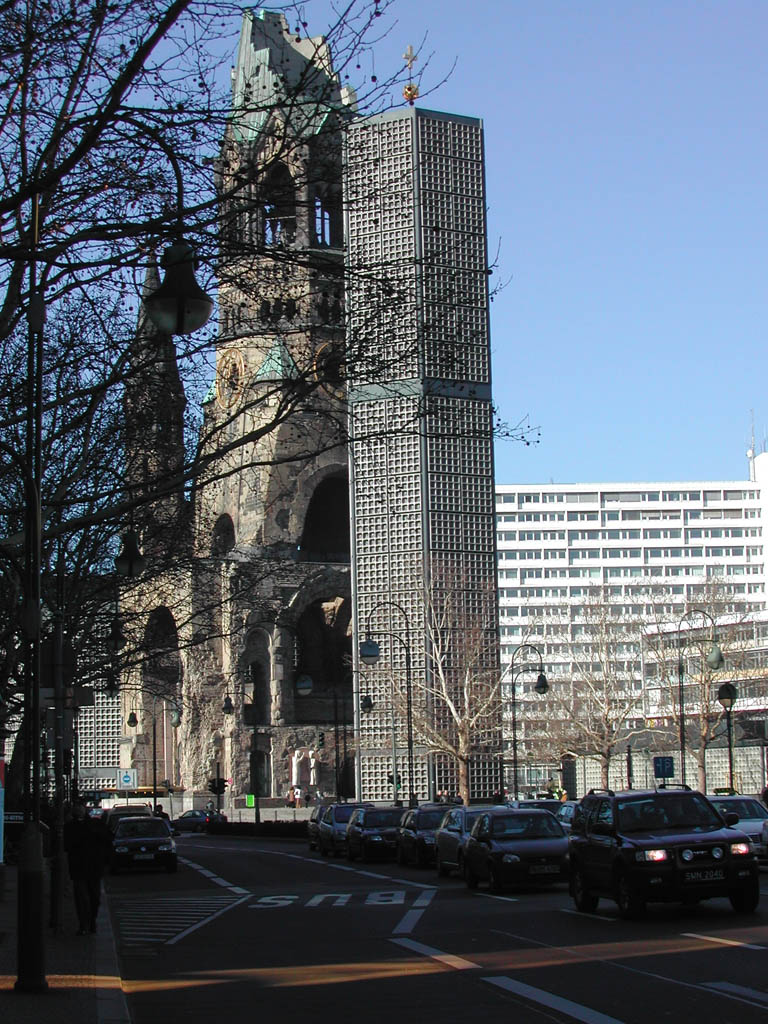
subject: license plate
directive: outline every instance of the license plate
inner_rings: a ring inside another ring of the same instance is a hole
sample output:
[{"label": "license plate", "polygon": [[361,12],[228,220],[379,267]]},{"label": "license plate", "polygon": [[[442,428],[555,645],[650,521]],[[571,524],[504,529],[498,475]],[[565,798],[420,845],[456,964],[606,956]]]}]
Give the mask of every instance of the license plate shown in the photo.
[{"label": "license plate", "polygon": [[553,864],[548,864],[546,865],[531,865],[529,869],[530,873],[535,874],[559,874],[561,869],[559,865]]},{"label": "license plate", "polygon": [[135,860],[150,860],[154,859],[154,853],[139,853],[133,855]]},{"label": "license plate", "polygon": [[687,871],[684,876],[684,881],[691,883],[713,881],[720,881],[725,879],[725,871],[721,868],[717,869],[714,868],[710,869],[703,869],[696,871]]}]

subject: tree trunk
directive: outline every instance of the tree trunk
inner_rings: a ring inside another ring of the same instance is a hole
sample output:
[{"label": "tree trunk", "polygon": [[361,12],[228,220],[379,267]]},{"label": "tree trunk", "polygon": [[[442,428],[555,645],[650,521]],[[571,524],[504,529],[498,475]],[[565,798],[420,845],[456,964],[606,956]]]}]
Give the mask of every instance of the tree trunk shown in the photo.
[{"label": "tree trunk", "polygon": [[702,744],[697,752],[697,783],[699,792],[706,793],[706,746]]},{"label": "tree trunk", "polygon": [[463,803],[468,806],[470,801],[469,782],[469,765],[468,760],[459,757],[458,762],[458,791]]},{"label": "tree trunk", "polygon": [[610,752],[601,752],[601,785],[603,789],[609,789]]}]

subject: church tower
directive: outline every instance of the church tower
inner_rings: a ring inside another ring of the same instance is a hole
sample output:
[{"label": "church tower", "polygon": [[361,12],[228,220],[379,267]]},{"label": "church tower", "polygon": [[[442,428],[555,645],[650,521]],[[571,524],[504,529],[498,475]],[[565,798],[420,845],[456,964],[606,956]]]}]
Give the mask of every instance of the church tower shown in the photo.
[{"label": "church tower", "polygon": [[191,648],[185,673],[184,705],[196,709],[186,727],[214,737],[214,753],[197,751],[187,734],[184,774],[188,784],[204,781],[216,761],[224,778],[232,778],[232,793],[281,798],[291,784],[352,796],[352,726],[349,495],[344,369],[341,133],[354,98],[339,86],[324,39],[297,38],[281,14],[246,10],[234,73],[232,117],[216,173],[221,206],[220,323],[214,384],[205,404],[199,451],[203,470],[196,483],[194,533],[196,576],[192,583],[191,629],[208,640]]}]

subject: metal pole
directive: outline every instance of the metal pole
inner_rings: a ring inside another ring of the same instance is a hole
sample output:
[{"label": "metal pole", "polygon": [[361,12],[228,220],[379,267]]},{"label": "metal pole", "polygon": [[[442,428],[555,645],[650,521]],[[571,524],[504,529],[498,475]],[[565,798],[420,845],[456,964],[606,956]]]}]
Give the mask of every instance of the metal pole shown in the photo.
[{"label": "metal pole", "polygon": [[734,776],[733,753],[732,733],[731,708],[726,708],[726,715],[728,748],[729,768],[729,787],[731,794],[734,792]]},{"label": "metal pole", "polygon": [[518,759],[517,736],[516,713],[516,681],[514,675],[514,671],[512,671],[512,687],[511,691],[512,703],[512,730],[513,752],[513,791],[515,800],[519,799],[518,780]]},{"label": "metal pole", "polygon": [[392,754],[392,761],[393,769],[392,774],[393,802],[396,806],[399,801],[397,781],[398,783],[397,756],[395,714],[395,695],[394,676],[391,676],[391,732]]},{"label": "metal pole", "polygon": [[338,708],[338,694],[337,681],[334,681],[333,692],[334,718],[334,750],[335,772],[335,781],[336,803],[340,802],[339,757],[339,731]]},{"label": "metal pole", "polygon": [[157,735],[156,724],[156,699],[153,695],[152,718],[152,777],[153,813],[157,812],[157,767],[156,744]]},{"label": "metal pole", "polygon": [[[43,330],[44,311],[42,295],[37,291],[36,266],[33,249],[29,270],[28,344],[27,351],[25,483],[26,490],[24,631],[27,643],[25,659],[23,782],[25,823],[20,850],[17,901],[17,977],[14,988],[21,991],[42,991],[48,988],[45,970],[44,917],[44,874],[42,840],[40,825],[40,624],[41,571],[42,383]],[[38,231],[38,203],[35,195],[32,200],[32,244],[36,247]]]},{"label": "metal pole", "polygon": [[681,769],[681,783],[685,786],[686,778],[685,751],[686,751],[685,728],[684,691],[684,666],[682,658],[682,652],[680,648],[680,640],[678,634],[678,703],[679,725],[679,734]]},{"label": "metal pole", "polygon": [[217,813],[220,812],[221,804],[220,781],[220,763],[217,759],[216,764],[216,807]]},{"label": "metal pole", "polygon": [[414,783],[414,753],[412,707],[412,683],[411,666],[410,643],[402,640],[405,648],[406,662],[406,686],[407,708],[407,734],[408,756],[409,786],[409,807],[418,807]]}]

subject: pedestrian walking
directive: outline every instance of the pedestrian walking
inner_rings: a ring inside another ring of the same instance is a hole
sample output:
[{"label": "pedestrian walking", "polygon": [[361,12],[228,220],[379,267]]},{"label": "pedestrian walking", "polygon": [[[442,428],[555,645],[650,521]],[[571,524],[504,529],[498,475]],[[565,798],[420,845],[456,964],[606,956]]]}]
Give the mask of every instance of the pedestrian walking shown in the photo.
[{"label": "pedestrian walking", "polygon": [[155,817],[170,821],[169,815],[165,812],[161,803],[158,803],[153,813]]},{"label": "pedestrian walking", "polygon": [[64,844],[68,857],[69,874],[73,884],[73,892],[79,927],[78,934],[95,933],[100,902],[102,877],[111,847],[109,834],[102,820],[88,816],[83,802],[73,804],[71,819],[64,826]]},{"label": "pedestrian walking", "polygon": [[300,786],[296,786],[294,791],[295,801],[295,807],[301,807],[302,794],[302,790]]}]

